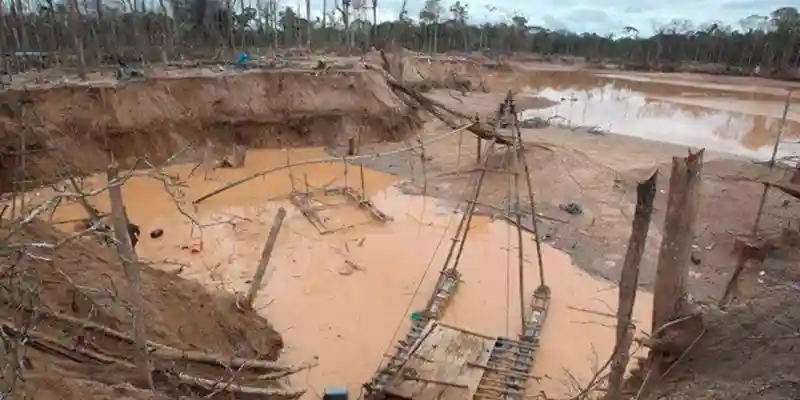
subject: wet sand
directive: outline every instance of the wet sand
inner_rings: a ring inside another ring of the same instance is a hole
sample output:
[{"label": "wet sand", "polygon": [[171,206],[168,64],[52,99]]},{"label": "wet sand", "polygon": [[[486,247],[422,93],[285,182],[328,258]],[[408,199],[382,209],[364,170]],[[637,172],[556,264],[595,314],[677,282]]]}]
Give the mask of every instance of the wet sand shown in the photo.
[{"label": "wet sand", "polygon": [[598,73],[597,76],[642,83],[654,83],[680,87],[690,88],[695,90],[732,92],[747,95],[764,95],[775,96],[779,98],[785,98],[788,88],[794,88],[793,98],[800,99],[800,84],[795,82],[783,81],[754,77],[717,76],[704,74],[690,73],[656,73],[622,72],[618,73]]},{"label": "wet sand", "polygon": [[[278,206],[289,210],[271,260],[275,272],[259,293],[255,306],[282,334],[286,345],[282,360],[295,364],[316,360],[320,365],[291,379],[294,385],[311,389],[308,398],[320,397],[325,387],[347,385],[353,394],[373,375],[391,347],[409,326],[411,313],[424,306],[444,261],[459,216],[429,197],[403,195],[392,186],[398,178],[365,169],[365,183],[377,207],[395,219],[389,224],[378,223],[350,204],[326,212],[331,226],[346,221],[364,225],[322,236],[284,199],[291,189],[288,169],[231,190],[203,204],[193,215],[202,230],[176,210],[157,181],[135,177],[122,187],[130,216],[143,228],[138,253],[155,267],[178,272],[211,288],[233,292],[245,292],[254,273],[264,241]],[[543,379],[530,388],[554,396],[568,395],[572,387],[586,382],[612,351],[614,319],[590,311],[612,314],[616,308],[616,286],[594,278],[571,264],[566,254],[545,245],[544,252],[546,283],[552,288],[553,300],[533,374]],[[516,336],[520,330],[519,291],[515,233],[507,223],[476,217],[459,267],[464,279],[443,320],[483,334]],[[191,180],[186,195],[187,201],[233,178],[285,163],[284,153],[262,150],[249,152],[247,168],[214,171],[205,181],[201,173]],[[342,163],[292,169],[298,186],[306,173],[311,185],[344,184]],[[533,238],[526,234],[523,240],[525,251],[524,298],[527,303],[539,282]],[[641,329],[649,329],[651,295],[640,293],[635,315]],[[322,156],[320,149],[292,151],[293,161]],[[80,211],[72,205],[59,211],[56,220],[80,216]],[[360,186],[357,167],[348,168],[351,185]],[[146,233],[155,228],[165,229],[164,237],[151,240]],[[185,176],[191,168],[182,165],[169,171]],[[342,203],[343,199],[332,196],[320,198],[329,204]],[[97,201],[99,209],[107,210],[107,202]],[[202,250],[192,254],[192,245]]]}]

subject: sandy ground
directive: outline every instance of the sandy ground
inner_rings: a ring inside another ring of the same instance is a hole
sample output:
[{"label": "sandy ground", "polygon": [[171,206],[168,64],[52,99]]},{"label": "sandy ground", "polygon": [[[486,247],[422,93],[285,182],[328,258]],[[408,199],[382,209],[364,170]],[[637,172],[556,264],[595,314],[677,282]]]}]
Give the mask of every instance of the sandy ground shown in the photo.
[{"label": "sandy ground", "polygon": [[793,98],[800,98],[800,93],[796,92],[800,87],[800,83],[795,82],[781,81],[755,77],[741,77],[719,76],[691,73],[638,73],[634,72],[606,73],[601,72],[597,75],[635,81],[665,83],[676,86],[683,86],[713,90],[732,91],[751,94],[767,94],[786,98],[788,88],[796,91],[792,95]]}]

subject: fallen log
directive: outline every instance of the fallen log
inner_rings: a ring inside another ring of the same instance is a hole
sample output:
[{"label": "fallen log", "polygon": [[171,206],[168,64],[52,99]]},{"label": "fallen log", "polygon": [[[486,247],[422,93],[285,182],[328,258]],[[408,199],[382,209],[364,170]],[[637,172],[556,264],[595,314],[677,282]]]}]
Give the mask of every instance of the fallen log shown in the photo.
[{"label": "fallen log", "polygon": [[[389,86],[405,95],[399,97],[408,103],[405,97],[413,99],[416,104],[409,104],[413,108],[423,108],[441,120],[451,128],[457,127],[462,125],[443,115],[441,111],[443,111],[459,118],[469,120],[475,122],[474,117],[450,108],[438,101],[426,97],[416,90],[407,85],[400,82],[389,74],[390,73],[378,66],[370,64],[365,64],[365,68],[381,72]],[[513,147],[514,143],[510,138],[497,134],[494,130],[480,124],[475,124],[466,129],[484,140],[495,140],[497,143]]]},{"label": "fallen log", "polygon": [[192,376],[184,373],[161,371],[164,375],[177,381],[182,384],[191,385],[213,393],[220,393],[222,392],[234,394],[255,395],[268,397],[277,396],[287,398],[298,398],[304,394],[306,390],[296,390],[280,388],[262,388],[243,386],[231,383],[216,381],[209,379]]},{"label": "fallen log", "polygon": [[[128,361],[93,351],[81,346],[67,346],[56,339],[45,334],[28,329],[23,332],[12,324],[6,321],[0,325],[0,330],[5,335],[19,339],[19,342],[43,352],[66,358],[79,363],[91,361],[106,365],[116,365],[133,370],[137,367]],[[161,369],[154,369],[153,372],[169,377],[181,384],[194,386],[210,392],[254,395],[268,397],[277,396],[287,398],[298,398],[306,391],[281,388],[265,388],[246,386],[197,377],[183,373]],[[288,373],[262,375],[257,378],[261,380],[273,380],[287,376]],[[292,373],[308,368],[293,368]],[[239,364],[239,367],[248,367],[248,364]],[[237,368],[235,364],[231,364],[232,368]]]},{"label": "fallen log", "polygon": [[[243,368],[270,371],[283,371],[290,370],[291,366],[271,361],[227,357],[223,355],[198,351],[190,351],[177,349],[169,346],[151,341],[147,341],[148,355],[162,360],[179,361],[187,361],[229,368]],[[120,332],[91,321],[77,318],[67,315],[50,312],[42,310],[38,310],[39,315],[61,321],[97,332],[132,345],[136,343],[133,338]]]}]

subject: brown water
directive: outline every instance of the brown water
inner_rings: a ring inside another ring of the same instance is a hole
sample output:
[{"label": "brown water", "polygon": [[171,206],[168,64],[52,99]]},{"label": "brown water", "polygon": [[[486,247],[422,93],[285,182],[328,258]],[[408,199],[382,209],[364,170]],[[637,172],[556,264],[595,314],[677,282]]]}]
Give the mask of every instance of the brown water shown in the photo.
[{"label": "brown water", "polygon": [[[362,211],[347,205],[327,213],[331,221],[364,222],[361,226],[321,237],[298,211],[283,200],[291,189],[289,173],[285,170],[231,190],[203,204],[194,214],[202,233],[170,203],[157,181],[135,178],[122,187],[130,215],[144,230],[138,253],[158,268],[182,271],[181,275],[214,288],[232,292],[245,292],[254,273],[265,238],[278,206],[287,207],[288,213],[271,260],[277,270],[262,288],[254,306],[282,333],[286,346],[282,359],[296,364],[316,359],[320,365],[291,379],[294,387],[309,387],[308,399],[320,396],[326,386],[347,385],[354,394],[373,374],[399,336],[409,327],[411,313],[424,305],[433,288],[459,217],[432,198],[405,196],[391,186],[397,178],[366,169],[365,185],[377,207],[395,219],[386,225],[370,220]],[[571,264],[567,255],[545,245],[544,256],[547,283],[552,289],[553,299],[533,374],[544,378],[531,388],[545,391],[550,396],[564,396],[586,382],[612,351],[614,319],[587,312],[614,313],[617,294],[614,285],[595,279]],[[486,334],[515,336],[520,330],[518,281],[515,257],[516,237],[508,224],[476,217],[460,266],[464,280],[444,318],[448,322]],[[186,198],[191,199],[231,179],[286,162],[280,151],[251,151],[246,169],[213,171],[209,180],[193,177]],[[307,174],[311,185],[344,184],[344,170],[340,164],[293,169],[295,177]],[[526,302],[538,283],[535,251],[531,235],[525,235],[523,241],[526,255],[524,289]],[[650,327],[651,295],[640,293],[635,314],[641,328]],[[293,161],[323,156],[320,150],[292,151]],[[80,214],[75,207],[60,210],[58,218],[70,218]],[[162,227],[166,232],[161,239],[149,239],[147,231]],[[358,169],[350,167],[347,177],[360,186]],[[200,253],[192,253],[186,248],[203,240]],[[190,167],[178,167],[171,171],[186,176]],[[327,197],[324,202],[339,203],[341,198]],[[104,202],[97,202],[101,209],[107,209]]]},{"label": "brown water", "polygon": [[[545,118],[560,116],[556,121],[574,126],[596,127],[601,130],[653,140],[695,147],[702,147],[721,152],[757,158],[769,158],[777,135],[784,106],[784,98],[775,95],[768,99],[747,97],[748,93],[728,92],[695,86],[628,80],[623,77],[593,76],[585,73],[565,72],[539,74],[526,92],[547,98],[558,103],[550,107],[524,111],[525,116],[537,116]],[[800,136],[800,99],[790,105],[784,136],[785,141],[796,141]],[[779,149],[779,156],[791,155],[800,147],[790,143],[783,143]]]}]

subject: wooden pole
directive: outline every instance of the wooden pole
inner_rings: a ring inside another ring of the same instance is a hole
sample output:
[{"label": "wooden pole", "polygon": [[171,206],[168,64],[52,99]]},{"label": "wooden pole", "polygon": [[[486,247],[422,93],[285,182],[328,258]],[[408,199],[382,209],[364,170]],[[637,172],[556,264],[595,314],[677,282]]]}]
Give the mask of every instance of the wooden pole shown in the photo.
[{"label": "wooden pole", "polygon": [[342,159],[344,170],[344,187],[346,188],[350,187],[348,185],[348,163],[346,158],[344,156]]},{"label": "wooden pole", "polygon": [[736,287],[739,278],[747,264],[748,259],[745,254],[744,250],[741,250],[739,255],[737,259],[737,264],[732,275],[725,288],[722,296],[717,306],[721,309],[725,309],[730,301],[735,287]]},{"label": "wooden pole", "polygon": [[351,136],[348,140],[348,150],[347,155],[350,156],[354,156],[356,155],[356,151],[355,138]]},{"label": "wooden pole", "polygon": [[[545,277],[541,239],[539,234],[537,216],[539,215],[536,208],[535,197],[530,179],[530,170],[524,153],[525,151],[515,107],[512,100],[510,108],[513,120],[513,130],[515,131],[516,143],[516,151],[524,169],[525,178],[531,211],[531,216],[533,224],[533,230],[536,249],[540,281],[540,288],[547,288]],[[508,97],[510,100],[512,95],[509,90]]]},{"label": "wooden pole", "polygon": [[[515,148],[512,152],[513,166],[513,176],[512,193],[514,204],[514,209],[516,221],[518,248],[518,278],[519,282],[518,287],[520,308],[521,328],[522,335],[524,334],[526,322],[525,294],[524,275],[524,250],[522,228],[522,214],[519,190],[519,178],[520,170],[519,159],[520,155]],[[535,215],[532,215],[533,221],[536,224]],[[510,197],[509,203],[513,200]],[[511,150],[510,146],[508,149]]]},{"label": "wooden pole", "polygon": [[[23,181],[26,174],[26,168],[27,170],[26,161],[27,150],[26,139],[26,135],[24,131],[20,135],[20,147],[19,156],[20,164],[18,168],[19,174]],[[20,186],[20,212],[23,216],[26,212],[26,188],[23,182]]]},{"label": "wooden pole", "polygon": [[153,389],[153,383],[147,349],[147,339],[141,291],[140,270],[138,259],[133,249],[128,231],[128,222],[125,216],[125,209],[119,184],[111,184],[119,177],[119,165],[113,162],[108,168],[107,173],[108,188],[112,213],[111,214],[116,245],[126,277],[132,309],[132,327],[135,344],[134,362],[141,375],[142,379],[146,382],[149,388]]},{"label": "wooden pole", "polygon": [[[213,145],[209,142],[204,150],[203,159],[203,164],[204,180],[208,180],[208,173],[214,169],[213,150]],[[113,153],[112,155],[112,161],[113,159]]]},{"label": "wooden pole", "polygon": [[634,328],[632,314],[635,302],[638,283],[639,269],[645,247],[651,220],[656,192],[658,173],[656,169],[646,181],[639,183],[637,187],[637,200],[632,229],[620,278],[617,316],[616,343],[609,378],[609,385],[605,400],[618,400],[622,398],[622,387],[625,371],[630,359],[629,349],[632,343]]},{"label": "wooden pole", "polygon": [[232,168],[240,168],[244,167],[246,160],[247,148],[242,145],[236,144],[233,146],[232,163]]},{"label": "wooden pole", "polygon": [[654,305],[652,327],[652,332],[655,332],[662,326],[677,317],[681,316],[685,304],[686,286],[691,248],[694,237],[694,228],[703,160],[704,149],[685,158],[674,157],[670,179],[667,207],[665,215],[664,231],[657,266],[654,294]]},{"label": "wooden pole", "polygon": [[476,162],[480,163],[481,161],[481,153],[482,141],[480,137],[477,137],[477,151]]},{"label": "wooden pole", "polygon": [[267,271],[267,268],[283,221],[286,215],[286,210],[281,206],[276,215],[274,221],[262,251],[262,255],[253,280],[247,294],[244,306],[251,310],[258,291],[262,285],[262,281],[267,284],[275,270],[274,266]]},{"label": "wooden pole", "polygon": [[365,178],[363,164],[359,164],[360,171],[361,191],[362,195],[366,200],[367,196],[365,186]]},{"label": "wooden pole", "polygon": [[289,151],[288,149],[285,149],[286,155],[286,160],[289,177],[292,191],[292,194],[296,193],[295,181],[292,169],[292,166]]},{"label": "wooden pole", "polygon": [[[785,126],[792,95],[793,89],[788,89],[786,100],[781,120],[779,124],[778,133],[774,145],[769,165],[770,174],[773,171],[776,160],[777,153],[780,145]],[[764,208],[766,199],[769,189],[769,184],[764,183],[761,197],[752,231],[753,235],[757,234]]]}]

